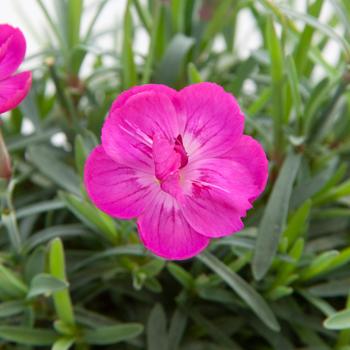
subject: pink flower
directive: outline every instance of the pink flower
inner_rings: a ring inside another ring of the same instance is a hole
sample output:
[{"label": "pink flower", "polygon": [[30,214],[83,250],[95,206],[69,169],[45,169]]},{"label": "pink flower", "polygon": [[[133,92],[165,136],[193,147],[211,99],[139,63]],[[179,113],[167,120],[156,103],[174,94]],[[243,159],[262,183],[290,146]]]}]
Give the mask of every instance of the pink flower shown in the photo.
[{"label": "pink flower", "polygon": [[6,24],[1,24],[0,27],[0,114],[15,108],[26,96],[31,86],[32,78],[31,72],[24,72],[14,75],[14,73],[22,62],[24,58],[26,49],[26,42],[22,32],[18,29]]},{"label": "pink flower", "polygon": [[265,188],[268,171],[268,164],[264,151],[258,142],[248,136],[243,135],[244,117],[234,97],[214,83],[201,83],[189,86],[178,92],[163,85],[150,85],[138,86],[122,93],[114,103],[102,131],[102,145],[96,147],[89,156],[85,169],[85,184],[89,195],[97,207],[112,216],[123,219],[137,218],[138,229],[142,240],[146,247],[159,256],[170,259],[185,259],[195,256],[207,246],[211,238],[226,236],[243,228],[242,218],[251,207],[253,202]]}]

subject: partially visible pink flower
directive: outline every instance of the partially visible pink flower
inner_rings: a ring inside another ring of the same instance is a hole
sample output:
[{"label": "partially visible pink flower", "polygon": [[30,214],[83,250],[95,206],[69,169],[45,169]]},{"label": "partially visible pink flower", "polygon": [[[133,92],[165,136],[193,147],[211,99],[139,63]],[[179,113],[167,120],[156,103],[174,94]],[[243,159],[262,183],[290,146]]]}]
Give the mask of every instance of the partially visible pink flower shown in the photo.
[{"label": "partially visible pink flower", "polygon": [[26,50],[26,42],[22,32],[18,29],[6,24],[0,24],[0,114],[15,108],[19,105],[26,96],[31,86],[32,78],[31,72],[27,71],[14,75],[14,74],[22,62],[24,58]]},{"label": "partially visible pink flower", "polygon": [[122,93],[114,103],[102,131],[102,144],[94,149],[88,158],[85,169],[85,184],[89,195],[97,207],[112,216],[123,219],[137,218],[138,229],[142,240],[146,247],[159,256],[169,259],[185,259],[195,256],[207,246],[210,239],[229,235],[243,228],[242,218],[251,207],[253,202],[265,188],[268,172],[267,158],[261,145],[249,136],[243,135],[244,117],[234,97],[214,83],[201,83],[189,86],[178,92],[163,85],[150,85],[138,86]]}]

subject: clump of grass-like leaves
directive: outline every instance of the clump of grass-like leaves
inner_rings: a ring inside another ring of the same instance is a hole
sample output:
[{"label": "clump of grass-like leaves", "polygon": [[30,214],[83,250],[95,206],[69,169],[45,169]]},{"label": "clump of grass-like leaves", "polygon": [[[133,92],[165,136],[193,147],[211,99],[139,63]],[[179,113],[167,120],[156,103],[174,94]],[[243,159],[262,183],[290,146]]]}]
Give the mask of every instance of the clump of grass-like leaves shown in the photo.
[{"label": "clump of grass-like leaves", "polygon": [[[348,0],[310,0],[304,11],[296,10],[297,1],[239,0],[128,0],[122,22],[100,34],[95,28],[95,22],[109,15],[103,8],[114,0],[97,0],[89,11],[95,11],[85,32],[80,25],[85,14],[84,0],[54,0],[54,12],[48,10],[42,0],[36,0],[46,17],[51,40],[35,58],[28,58],[35,77],[31,94],[18,110],[13,111],[2,127],[14,166],[14,175],[9,183],[1,183],[2,215],[0,223],[0,349],[35,349],[41,346],[55,350],[104,348],[109,349],[189,350],[350,349],[350,183],[349,179],[350,133],[350,97],[348,86],[350,79],[350,4]],[[82,184],[83,166],[88,153],[97,143],[102,123],[113,100],[120,92],[134,85],[151,82],[162,83],[177,88],[203,80],[216,82],[237,97],[246,114],[246,132],[262,142],[270,160],[270,174],[268,188],[245,220],[246,227],[241,233],[213,242],[206,252],[194,259],[183,262],[166,262],[147,253],[139,241],[134,223],[114,220],[96,209],[88,199]],[[248,14],[252,19],[251,33],[261,34],[261,44],[244,59],[240,54],[242,49],[236,41],[242,21]],[[148,52],[144,56],[133,43],[142,28],[149,38]],[[116,47],[100,47],[97,42],[102,35],[118,38]],[[335,46],[340,52],[335,64],[330,62],[328,52]],[[26,120],[34,126],[33,134],[20,135]],[[52,137],[64,134],[64,143],[52,143]],[[327,5],[328,15],[320,18]]]}]

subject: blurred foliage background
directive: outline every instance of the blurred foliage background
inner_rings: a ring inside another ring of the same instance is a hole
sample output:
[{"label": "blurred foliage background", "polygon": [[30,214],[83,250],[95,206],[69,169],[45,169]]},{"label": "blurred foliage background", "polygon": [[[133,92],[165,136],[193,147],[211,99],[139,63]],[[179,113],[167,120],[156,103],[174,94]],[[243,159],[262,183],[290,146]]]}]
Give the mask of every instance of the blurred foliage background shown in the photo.
[{"label": "blurred foliage background", "polygon": [[[346,0],[308,0],[305,8],[300,9],[300,1],[244,0],[128,0],[122,22],[102,32],[95,28],[105,6],[115,0],[98,0],[88,7],[93,13],[86,29],[80,28],[87,9],[82,0],[53,0],[50,8],[41,0],[35,2],[46,17],[47,25],[43,30],[51,34],[50,44],[27,60],[33,66],[34,82],[30,95],[20,107],[5,118],[2,128],[13,162],[13,176],[10,182],[1,181],[0,262],[0,349],[43,349],[204,350],[312,350],[350,350],[350,183],[349,176],[350,134],[350,2]],[[121,91],[134,85],[153,82],[179,88],[203,80],[216,82],[237,97],[246,115],[246,133],[254,135],[264,146],[270,160],[270,174],[268,188],[245,219],[246,229],[232,236],[213,241],[205,253],[189,261],[167,262],[154,257],[144,249],[138,238],[135,223],[113,220],[91,205],[82,183],[83,167],[88,153],[98,142],[102,123],[112,102]],[[237,20],[244,11],[252,20],[252,32],[261,36],[260,44],[244,59],[240,54],[243,49],[236,41],[241,22]],[[143,32],[148,48],[146,54],[138,52],[135,42],[138,30]],[[102,37],[107,37],[116,44],[102,48],[95,43]],[[335,50],[334,61],[329,61],[330,50]],[[325,5],[329,10],[321,19]]]}]

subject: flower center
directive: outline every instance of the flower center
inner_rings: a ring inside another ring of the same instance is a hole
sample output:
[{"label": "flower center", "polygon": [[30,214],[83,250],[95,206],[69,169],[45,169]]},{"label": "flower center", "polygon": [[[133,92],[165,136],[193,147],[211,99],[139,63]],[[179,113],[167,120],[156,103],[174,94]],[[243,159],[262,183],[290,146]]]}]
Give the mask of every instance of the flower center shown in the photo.
[{"label": "flower center", "polygon": [[188,156],[184,147],[183,144],[182,136],[181,135],[177,135],[179,136],[175,139],[174,151],[181,156],[181,163],[180,168],[182,168],[187,165],[188,161]]},{"label": "flower center", "polygon": [[178,135],[174,141],[171,141],[163,136],[159,135],[154,135],[153,140],[153,145],[152,150],[155,168],[155,175],[163,191],[168,193],[177,198],[181,192],[179,168],[180,169],[184,167],[188,164],[188,156],[184,147],[181,135]]}]

